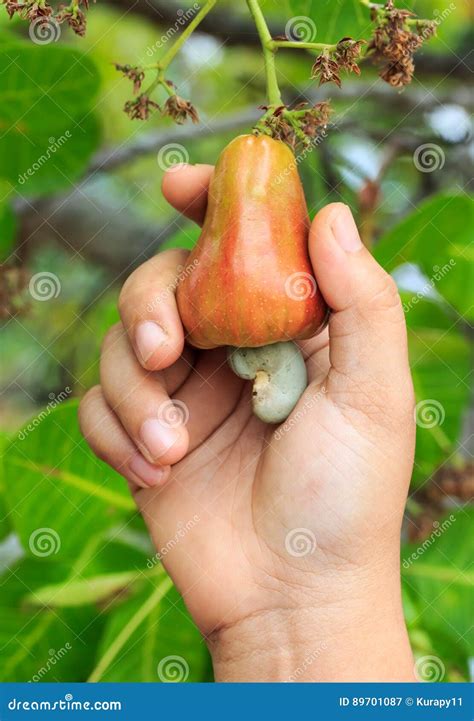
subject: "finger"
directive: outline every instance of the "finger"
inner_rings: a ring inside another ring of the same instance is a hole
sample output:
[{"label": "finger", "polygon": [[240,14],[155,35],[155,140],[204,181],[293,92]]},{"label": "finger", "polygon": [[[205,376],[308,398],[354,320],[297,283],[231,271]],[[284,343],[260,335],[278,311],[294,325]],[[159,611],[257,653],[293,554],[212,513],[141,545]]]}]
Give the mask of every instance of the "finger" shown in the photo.
[{"label": "finger", "polygon": [[387,274],[363,245],[350,210],[344,204],[336,203],[328,206],[318,213],[312,225],[310,236],[310,253],[315,275],[322,293],[333,311],[329,324],[331,370],[334,389],[345,391],[350,384],[369,381],[382,388],[400,388],[400,383],[410,383],[409,377],[405,320],[396,286],[392,278]]},{"label": "finger", "polygon": [[200,354],[193,373],[173,396],[177,401],[183,403],[188,417],[187,426],[190,438],[189,450],[191,451],[209,438],[215,430],[220,427],[235,408],[241,395],[244,385],[244,381],[232,372],[227,362],[227,353],[225,348],[218,348]]},{"label": "finger", "polygon": [[149,462],[158,465],[171,465],[181,460],[187,452],[189,437],[184,425],[185,419],[175,407],[167,392],[160,373],[146,371],[140,366],[124,332],[119,323],[109,331],[104,341],[100,364],[101,384],[105,399],[134,443]]},{"label": "finger", "polygon": [[178,248],[161,253],[140,266],[126,281],[121,291],[118,304],[121,319],[140,363],[149,370],[159,370],[170,366],[182,355],[184,344],[184,334],[175,298],[175,288],[180,275],[192,271],[185,268],[187,252]]},{"label": "finger", "polygon": [[207,194],[210,180],[214,169],[212,165],[187,165],[183,164],[169,169],[165,174],[162,183],[162,191],[165,198],[175,209],[197,223],[202,224],[207,206]]},{"label": "finger", "polygon": [[79,411],[79,422],[82,433],[95,454],[122,475],[128,480],[132,491],[136,490],[136,487],[147,488],[163,485],[169,477],[170,468],[150,464],[137,449],[106,402],[100,386],[96,386],[85,394],[80,404]]}]

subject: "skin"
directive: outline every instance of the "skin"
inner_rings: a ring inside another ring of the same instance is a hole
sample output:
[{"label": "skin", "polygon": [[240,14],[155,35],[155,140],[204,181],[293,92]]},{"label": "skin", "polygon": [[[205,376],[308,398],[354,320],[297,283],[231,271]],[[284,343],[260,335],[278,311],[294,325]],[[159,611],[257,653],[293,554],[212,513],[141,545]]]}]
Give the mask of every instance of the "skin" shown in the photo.
[{"label": "skin", "polygon": [[[80,405],[80,427],[96,454],[124,475],[159,550],[191,519],[199,518],[162,560],[210,647],[217,681],[413,681],[413,662],[401,608],[399,557],[400,529],[412,469],[414,448],[414,399],[408,361],[404,315],[394,282],[363,247],[348,207],[333,203],[318,213],[312,225],[309,250],[316,280],[333,313],[327,331],[302,343],[310,383],[291,416],[281,427],[265,425],[251,413],[250,384],[234,376],[226,364],[224,349],[193,351],[186,346],[174,295],[177,266],[186,265],[185,251],[166,251],[144,264],[126,281],[119,300],[122,323],[110,330],[103,344],[100,385],[88,392]],[[206,192],[213,169],[209,166],[184,166],[167,173],[162,188],[169,203],[197,222],[202,222],[206,206]],[[187,424],[155,424],[170,397],[180,402]],[[160,329],[142,323],[156,322]]]}]

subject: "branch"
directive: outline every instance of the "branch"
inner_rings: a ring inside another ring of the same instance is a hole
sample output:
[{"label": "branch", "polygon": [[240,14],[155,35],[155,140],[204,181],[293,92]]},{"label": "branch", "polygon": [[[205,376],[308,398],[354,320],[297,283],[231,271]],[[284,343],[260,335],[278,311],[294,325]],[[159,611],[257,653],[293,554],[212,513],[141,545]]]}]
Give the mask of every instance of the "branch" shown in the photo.
[{"label": "branch", "polygon": [[[260,42],[255,26],[252,21],[245,16],[241,17],[217,6],[210,15],[203,20],[199,28],[200,31],[211,35],[224,42],[228,46],[237,46],[257,47]],[[416,71],[426,75],[443,75],[460,79],[472,77],[474,57],[470,48],[454,48],[451,55],[441,55],[430,53],[423,53],[416,56]],[[144,3],[137,0],[108,0],[111,5],[137,14],[161,26],[172,26],[177,22],[178,12],[181,8],[179,3],[171,0],[148,0]],[[277,37],[285,34],[284,23],[271,22],[267,23],[272,37]]]}]

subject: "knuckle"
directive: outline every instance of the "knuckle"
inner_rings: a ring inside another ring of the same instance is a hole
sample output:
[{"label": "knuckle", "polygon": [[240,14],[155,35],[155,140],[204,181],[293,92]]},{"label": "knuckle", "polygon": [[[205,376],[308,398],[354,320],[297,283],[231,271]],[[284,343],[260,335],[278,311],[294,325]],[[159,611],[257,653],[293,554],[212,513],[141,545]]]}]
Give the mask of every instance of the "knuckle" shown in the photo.
[{"label": "knuckle", "polygon": [[371,298],[371,305],[379,310],[391,310],[402,311],[401,300],[399,294],[397,285],[394,279],[387,273],[383,271],[377,288]]},{"label": "knuckle", "polygon": [[86,440],[88,435],[89,419],[92,411],[97,402],[102,399],[102,390],[100,385],[96,385],[89,389],[83,397],[80,402],[78,410],[78,418],[80,429]]},{"label": "knuckle", "polygon": [[107,353],[114,345],[119,337],[123,335],[124,331],[122,323],[119,322],[111,326],[106,333],[103,339],[101,347],[101,355]]}]

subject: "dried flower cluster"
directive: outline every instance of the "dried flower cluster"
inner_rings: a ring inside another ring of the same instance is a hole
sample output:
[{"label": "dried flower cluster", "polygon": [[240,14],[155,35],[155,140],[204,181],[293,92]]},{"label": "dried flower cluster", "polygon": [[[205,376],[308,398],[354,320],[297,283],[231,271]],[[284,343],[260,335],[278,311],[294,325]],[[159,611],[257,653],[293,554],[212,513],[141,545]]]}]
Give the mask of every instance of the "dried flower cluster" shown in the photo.
[{"label": "dried flower cluster", "polygon": [[329,102],[321,102],[309,107],[307,103],[301,103],[291,109],[284,105],[272,109],[267,106],[260,107],[267,112],[261,124],[263,131],[295,148],[300,142],[304,145],[314,144],[323,134],[328,124],[331,111]]},{"label": "dried flower cluster", "polygon": [[360,70],[357,61],[360,57],[362,47],[366,42],[362,40],[355,40],[348,37],[342,39],[338,42],[334,51],[326,50],[321,53],[316,59],[312,68],[312,77],[315,78],[319,77],[319,85],[329,82],[335,82],[338,87],[341,87],[341,81],[340,74],[341,70],[345,70],[349,72],[354,72],[359,76]]},{"label": "dried flower cluster", "polygon": [[367,51],[373,58],[375,62],[382,62],[380,77],[394,87],[402,88],[411,82],[414,71],[414,65],[413,54],[420,48],[424,41],[430,38],[436,32],[436,23],[428,21],[420,21],[415,24],[416,31],[412,32],[407,22],[409,20],[413,23],[413,15],[410,11],[394,8],[392,0],[389,0],[382,10],[376,8],[373,12],[373,18],[377,23],[373,36],[369,44]]},{"label": "dried flower cluster", "polygon": [[[170,92],[169,88],[175,89],[174,85],[171,81],[159,78],[157,83],[154,83],[152,87],[142,93],[134,100],[126,101],[124,108],[125,112],[133,119],[146,120],[153,110],[158,110],[165,116],[171,117],[178,124],[182,124],[189,118],[194,123],[199,123],[199,117],[196,109],[191,102],[181,97],[174,92],[169,97],[162,108],[154,101],[150,97],[150,92],[157,85],[165,86],[168,92]],[[115,62],[115,68],[133,83],[133,91],[135,95],[140,91],[145,75],[144,69],[139,66],[122,65]]]},{"label": "dried flower cluster", "polygon": [[10,18],[16,15],[22,19],[31,22],[42,20],[45,24],[51,21],[61,24],[64,23],[68,24],[75,33],[80,36],[84,36],[86,29],[86,16],[84,10],[89,10],[89,0],[73,0],[67,5],[60,2],[55,8],[45,0],[25,0],[22,2],[16,2],[13,0],[0,0],[5,6]]}]

